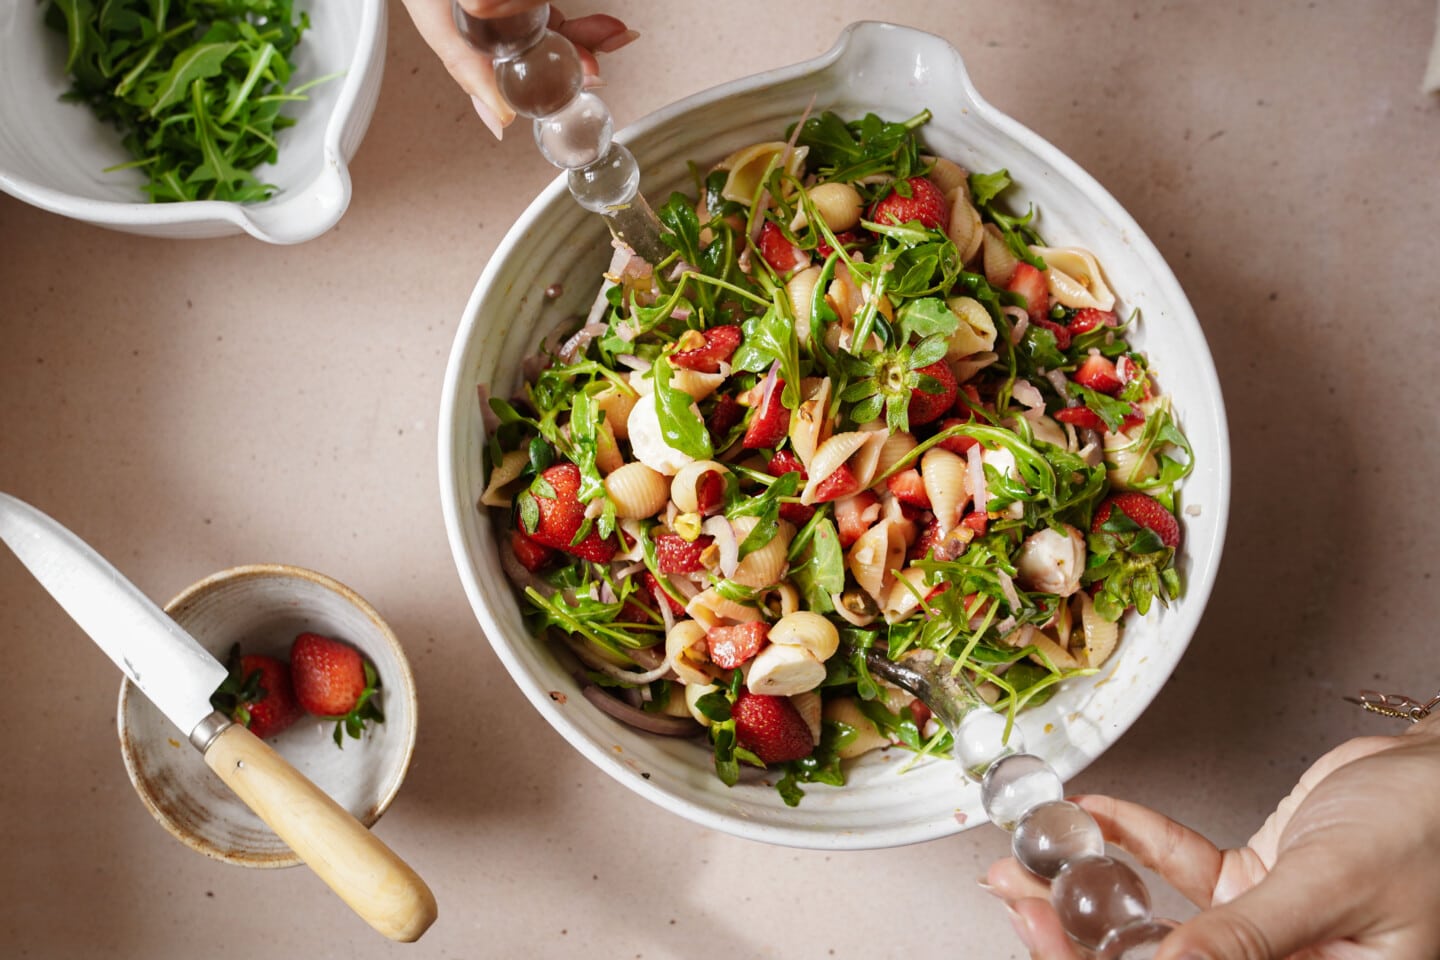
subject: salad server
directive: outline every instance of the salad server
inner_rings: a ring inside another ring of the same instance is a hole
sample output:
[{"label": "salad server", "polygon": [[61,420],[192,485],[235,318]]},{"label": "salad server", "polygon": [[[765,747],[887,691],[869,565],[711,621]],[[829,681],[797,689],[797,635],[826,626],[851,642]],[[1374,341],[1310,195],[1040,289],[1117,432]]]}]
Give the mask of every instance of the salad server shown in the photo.
[{"label": "salad server", "polygon": [[33,575],[123,672],[200,751],[207,765],[360,917],[391,940],[416,941],[437,917],[435,897],[417,873],[349,813],[247,729],[212,709],[209,698],[228,673],[225,667],[89,545],[47,515],[19,499],[0,492],[0,536]]}]

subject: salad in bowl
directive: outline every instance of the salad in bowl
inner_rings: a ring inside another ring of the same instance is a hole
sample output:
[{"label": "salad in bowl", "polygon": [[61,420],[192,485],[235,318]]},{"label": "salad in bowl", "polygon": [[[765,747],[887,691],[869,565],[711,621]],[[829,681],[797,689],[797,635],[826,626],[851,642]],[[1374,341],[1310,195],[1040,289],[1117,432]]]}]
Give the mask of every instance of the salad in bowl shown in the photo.
[{"label": "salad in bowl", "polygon": [[[463,497],[445,498],[462,572],[495,647],[537,706],[594,761],[672,809],[732,832],[799,845],[870,846],[931,837],[966,825],[971,798],[949,757],[950,735],[923,703],[871,673],[866,658],[940,657],[1068,777],[1118,735],[1169,674],[1207,595],[1224,512],[1223,416],[1201,337],[1198,357],[1204,394],[1167,392],[1185,350],[1151,351],[1154,324],[1194,320],[1161,262],[1121,210],[1063,157],[974,98],[965,111],[909,95],[858,97],[848,88],[806,103],[852,57],[884,57],[899,38],[965,77],[953,50],[922,34],[861,24],[829,56],[755,98],[756,84],[705,94],[656,121],[648,165],[643,130],[631,143],[646,170],[669,173],[671,191],[652,191],[670,255],[651,265],[594,229],[587,246],[523,222],[511,236],[531,254],[528,292],[517,306],[539,323],[485,322],[498,284],[515,284],[507,248],[486,272],[452,358],[451,381],[469,383],[468,398],[448,384],[441,482],[452,483],[464,448]],[[708,122],[743,115],[723,153],[681,155],[672,132],[708,98]],[[575,259],[563,271],[535,272],[534,257],[547,243]],[[470,579],[479,550],[487,572]]]}]

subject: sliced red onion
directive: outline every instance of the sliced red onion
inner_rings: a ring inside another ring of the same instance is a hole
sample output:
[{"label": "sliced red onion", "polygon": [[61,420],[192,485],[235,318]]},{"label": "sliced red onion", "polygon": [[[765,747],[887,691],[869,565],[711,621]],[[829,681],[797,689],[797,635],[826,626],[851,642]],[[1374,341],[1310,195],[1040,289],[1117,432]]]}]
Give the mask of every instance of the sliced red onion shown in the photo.
[{"label": "sliced red onion", "polygon": [[645,562],[641,561],[626,565],[615,570],[614,573],[617,579],[624,580],[646,569]]},{"label": "sliced red onion", "polygon": [[1069,390],[1068,392],[1069,381],[1063,372],[1058,370],[1049,370],[1044,375],[1054,388],[1062,400],[1069,400]]},{"label": "sliced red onion", "polygon": [[691,717],[674,717],[662,714],[650,713],[624,703],[592,684],[582,688],[582,694],[600,710],[620,722],[656,735],[681,737],[698,734],[702,728]]},{"label": "sliced red onion", "polygon": [[604,324],[587,322],[561,345],[558,354],[559,358],[566,363],[573,363],[585,350],[592,341],[605,333],[607,328]]},{"label": "sliced red onion", "polygon": [[778,382],[779,361],[775,360],[761,383],[761,399],[757,409],[762,411],[766,409],[771,399]]},{"label": "sliced red onion", "polygon": [[598,598],[599,602],[608,604],[617,602],[618,598],[613,589],[608,581],[599,581]]},{"label": "sliced red onion", "polygon": [[666,581],[680,594],[687,600],[692,599],[702,591],[702,587],[697,582],[686,576],[669,576]]},{"label": "sliced red onion", "polygon": [[[584,643],[567,634],[564,638],[566,645],[589,668],[623,683],[642,685],[663,677],[670,672],[670,663],[663,656],[657,665],[642,672],[629,670],[600,657]],[[631,657],[638,660],[650,651],[635,650],[630,652]]]},{"label": "sliced red onion", "polygon": [[635,355],[628,354],[616,355],[616,362],[630,369],[642,372],[650,369],[651,365],[650,361],[646,360]]},{"label": "sliced red onion", "polygon": [[1002,570],[997,570],[997,577],[1002,591],[1012,610],[1019,610],[1021,605],[1015,586],[1011,577]]},{"label": "sliced red onion", "polygon": [[1029,324],[1029,315],[1024,309],[1012,306],[1002,307],[1003,313],[1014,321],[1009,339],[1012,345],[1018,344]]},{"label": "sliced red onion", "polygon": [[716,515],[706,519],[702,525],[702,532],[712,536],[720,554],[719,565],[721,573],[727,578],[732,577],[739,562],[738,552],[739,544],[733,528],[728,520],[722,515]]},{"label": "sliced red onion", "polygon": [[1017,378],[1012,387],[1012,397],[1031,411],[1038,411],[1043,413],[1045,405],[1045,400],[1036,386],[1028,380],[1023,378]]},{"label": "sliced red onion", "polygon": [[668,596],[658,584],[650,592],[662,617],[665,629],[667,635],[674,628],[676,621]]}]

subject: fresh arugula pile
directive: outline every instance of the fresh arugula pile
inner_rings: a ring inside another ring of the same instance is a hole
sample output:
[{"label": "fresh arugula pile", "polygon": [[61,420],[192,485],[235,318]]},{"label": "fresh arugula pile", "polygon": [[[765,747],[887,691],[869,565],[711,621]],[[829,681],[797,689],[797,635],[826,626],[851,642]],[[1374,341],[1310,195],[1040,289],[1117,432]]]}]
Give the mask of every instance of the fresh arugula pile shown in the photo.
[{"label": "fresh arugula pile", "polygon": [[[640,284],[620,281],[608,287],[604,328],[576,359],[553,358],[513,401],[489,400],[501,426],[490,436],[487,460],[494,467],[510,451],[525,450],[529,462],[514,487],[522,490],[561,457],[578,465],[587,518],[576,534],[639,539],[647,572],[678,605],[684,602],[657,565],[656,536],[672,534],[661,516],[620,529],[599,468],[596,394],[629,389],[628,369],[649,369],[665,443],[697,459],[723,458],[730,468],[719,513],[759,519],[739,548],[742,557],[774,538],[782,512],[797,501],[799,473],[770,474],[763,462],[734,453],[748,422],[734,400],[776,378],[786,408],[798,408],[802,383],[824,377],[832,384],[827,414],[837,433],[882,419],[890,431],[912,430],[919,444],[871,485],[916,466],[926,451],[949,440],[966,439],[1013,456],[1013,473],[984,465],[989,513],[959,555],[927,552],[906,562],[924,573],[914,614],[889,624],[849,576],[833,503],[817,503],[789,542],[786,580],[798,590],[802,609],[833,616],[848,654],[827,660],[822,695],[856,695],[866,718],[893,741],[922,756],[948,752],[951,736],[943,729],[927,737],[910,708],[891,709],[866,666],[865,651],[881,649],[894,660],[921,648],[939,653],[996,694],[995,708],[1010,714],[1048,699],[1061,679],[1088,671],[1060,668],[1036,645],[1012,646],[1018,629],[1070,623],[1067,599],[1017,586],[1017,561],[1025,536],[1048,527],[1087,533],[1089,566],[1082,580],[1106,620],[1179,595],[1172,550],[1118,511],[1092,534],[1094,513],[1112,487],[1105,462],[1039,439],[1011,397],[1018,380],[1039,391],[1050,413],[1080,403],[1113,432],[1145,410],[1137,455],[1153,458],[1154,472],[1129,483],[1174,511],[1176,485],[1190,472],[1190,448],[1162,397],[1151,397],[1145,357],[1126,342],[1127,322],[1075,334],[1063,347],[1051,327],[1031,322],[1021,335],[1007,308],[1026,307],[1024,298],[968,269],[947,233],[912,222],[900,225],[862,220],[859,240],[834,235],[814,209],[800,180],[774,164],[763,186],[769,203],[747,205],[724,199],[725,171],[695,176],[709,218],[701,221],[694,199],[675,192],[657,211],[673,254]],[[664,619],[638,578],[564,554],[526,590],[536,631],[555,629],[621,663],[634,651],[664,644]],[[808,150],[806,175],[854,184],[869,210],[901,181],[928,171],[919,134],[929,113],[896,123],[871,115],[852,122],[824,112],[790,133]],[[945,298],[962,294],[979,301],[995,324],[997,361],[976,379],[966,417],[913,427],[907,416],[914,391],[936,392],[922,369],[945,358],[947,340],[961,322]],[[697,403],[673,384],[673,358],[687,332],[738,324],[744,332],[723,389]],[[1043,270],[1033,210],[1015,216],[999,201],[1011,178],[1004,170],[969,175],[970,200],[1018,258]],[[718,776],[733,785],[742,763],[764,765],[737,740],[731,709],[745,684],[737,669],[693,705],[706,718]],[[756,247],[762,217],[824,266],[808,311],[797,317],[784,284]],[[856,734],[854,727],[830,719],[812,756],[786,763],[778,787],[788,804],[799,803],[804,782],[844,784],[839,752]],[[841,321],[824,292],[842,268],[869,292],[847,346],[833,347],[825,331]],[[1126,357],[1137,376],[1115,396],[1049,375],[1073,373],[1093,351],[1111,360]],[[774,619],[773,598],[714,575],[707,582],[723,596]],[[645,709],[659,711],[670,697],[670,683],[661,679],[638,692]],[[615,688],[614,676],[592,670],[593,681]],[[1051,326],[1067,324],[1069,311],[1055,307]],[[802,211],[812,229],[795,231],[789,226]],[[862,621],[857,627],[835,609],[838,602]]]},{"label": "fresh arugula pile", "polygon": [[266,200],[276,189],[255,177],[254,168],[277,158],[277,133],[295,122],[281,112],[287,104],[304,99],[304,90],[321,80],[288,91],[293,53],[309,23],[308,14],[295,12],[290,0],[46,0],[46,23],[67,35],[66,69],[74,81],[67,98],[88,104],[97,117],[118,127],[133,161],[110,169],[142,168],[150,179],[144,190],[153,201],[219,200],[241,202]]}]

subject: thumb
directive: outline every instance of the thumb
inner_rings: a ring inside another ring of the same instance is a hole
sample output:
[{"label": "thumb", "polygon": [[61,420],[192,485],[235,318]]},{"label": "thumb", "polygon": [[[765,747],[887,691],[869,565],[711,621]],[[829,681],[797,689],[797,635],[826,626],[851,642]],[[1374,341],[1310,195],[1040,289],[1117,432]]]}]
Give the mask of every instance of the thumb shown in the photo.
[{"label": "thumb", "polygon": [[1346,918],[1334,905],[1334,891],[1344,888],[1344,881],[1328,865],[1313,857],[1298,858],[1291,856],[1281,862],[1259,883],[1234,900],[1202,912],[1167,937],[1154,960],[1280,960],[1308,946],[1336,939]]}]

